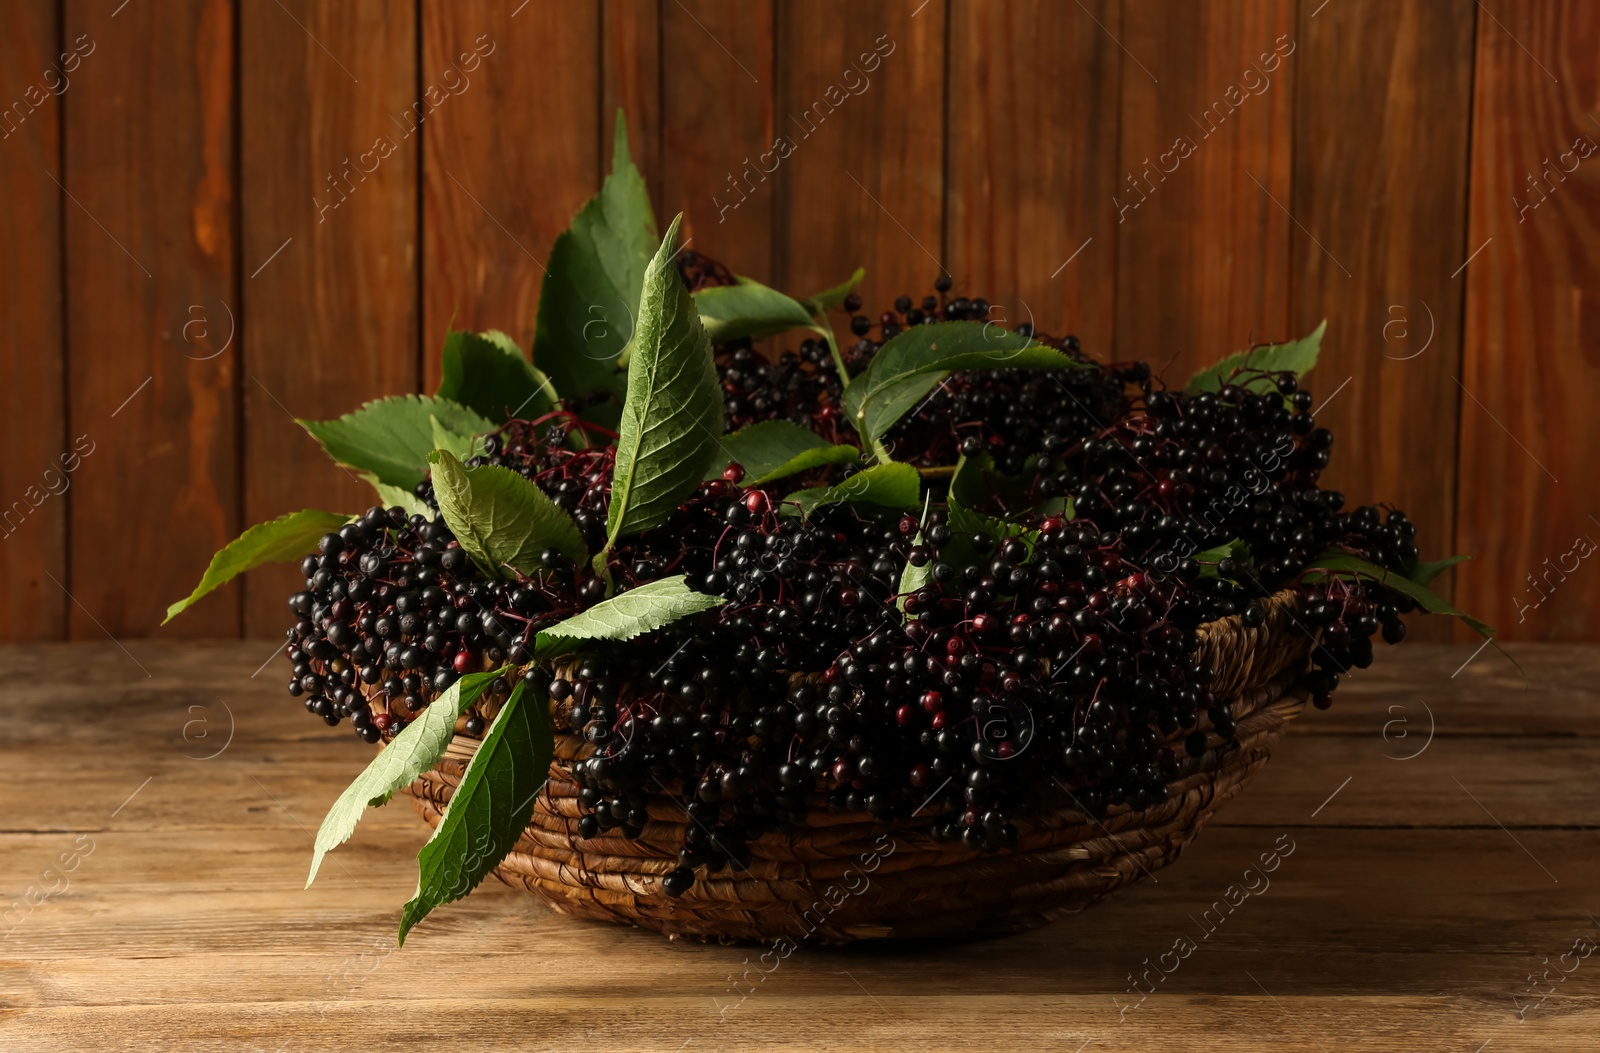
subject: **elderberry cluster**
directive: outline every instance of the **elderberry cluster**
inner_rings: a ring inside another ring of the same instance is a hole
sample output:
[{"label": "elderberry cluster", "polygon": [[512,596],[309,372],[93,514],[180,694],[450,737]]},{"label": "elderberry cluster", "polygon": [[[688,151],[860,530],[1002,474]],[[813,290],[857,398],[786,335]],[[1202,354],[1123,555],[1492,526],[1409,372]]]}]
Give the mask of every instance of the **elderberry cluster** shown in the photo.
[{"label": "elderberry cluster", "polygon": [[[1299,593],[1294,623],[1319,640],[1306,686],[1324,708],[1341,675],[1372,662],[1372,636],[1398,642],[1413,601],[1376,582],[1305,573],[1315,555],[1333,546],[1399,572],[1416,560],[1415,529],[1400,511],[1345,510],[1343,495],[1318,487],[1333,442],[1293,374],[1237,374],[1216,392],[1167,391],[1142,362],[1103,367],[1083,355],[1076,339],[1039,336],[1080,368],[956,372],[884,440],[953,491],[923,516],[866,504],[829,503],[802,518],[788,496],[798,489],[839,483],[861,465],[824,466],[755,488],[737,463],[703,484],[659,527],[616,543],[604,575],[548,550],[534,572],[493,580],[470,560],[441,518],[376,507],[331,535],[302,564],[307,586],[291,598],[290,691],[330,725],[346,720],[369,743],[394,734],[464,673],[511,665],[552,705],[560,727],[585,743],[572,771],[582,806],[580,838],[642,837],[652,796],[672,794],[690,820],[667,891],[681,895],[699,871],[748,866],[752,839],[802,822],[815,807],[891,821],[929,816],[933,838],[991,852],[1015,844],[1028,817],[1072,806],[1101,817],[1109,808],[1155,806],[1192,759],[1234,738],[1234,714],[1209,688],[1215,672],[1197,660],[1200,625],[1232,614],[1257,627],[1281,588]],[[860,442],[840,411],[842,389],[827,343],[812,338],[769,362],[745,340],[714,349],[729,428],[780,418],[802,424],[831,442]],[[537,420],[506,423],[467,464],[496,464],[523,474],[572,516],[592,552],[604,549],[615,447],[575,441],[576,405]],[[594,642],[574,658],[532,665],[536,633],[619,592],[675,574],[726,603],[626,643]],[[944,276],[919,303],[903,295],[873,323],[854,294],[844,362],[853,375],[897,332],[930,322],[990,317],[986,300],[954,297]],[[691,290],[734,280],[715,261],[685,251],[678,268]],[[499,679],[465,719],[464,732],[477,737],[512,685]],[[430,482],[416,496],[434,507]]]}]

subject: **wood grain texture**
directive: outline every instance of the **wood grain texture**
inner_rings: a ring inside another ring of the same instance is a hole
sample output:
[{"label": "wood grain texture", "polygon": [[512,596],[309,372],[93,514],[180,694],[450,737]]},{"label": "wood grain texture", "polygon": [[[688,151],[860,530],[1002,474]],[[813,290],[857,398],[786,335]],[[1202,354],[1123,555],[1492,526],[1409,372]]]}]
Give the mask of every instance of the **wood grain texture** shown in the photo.
[{"label": "wood grain texture", "polygon": [[[417,217],[418,134],[406,117],[416,99],[417,26],[412,7],[369,0],[356,4],[303,0],[291,4],[247,5],[241,10],[241,217],[244,266],[243,335],[245,525],[307,507],[356,512],[375,502],[370,486],[334,464],[294,420],[335,418],[369,399],[418,390]],[[245,633],[264,638],[291,622],[283,601],[303,584],[295,567],[284,565],[256,571],[245,580]]]},{"label": "wood grain texture", "polygon": [[1256,342],[1283,339],[1288,333],[1288,281],[1291,238],[1290,193],[1293,98],[1302,56],[1295,38],[1294,0],[1164,0],[1128,5],[1123,17],[1121,173],[1112,209],[1118,216],[1115,348],[1118,358],[1147,359],[1171,386],[1182,386],[1195,369]]},{"label": "wood grain texture", "polygon": [[[1463,283],[1454,273],[1466,255],[1467,154],[1470,123],[1474,6],[1470,0],[1445,3],[1360,0],[1313,11],[1302,4],[1296,55],[1304,74],[1296,84],[1293,209],[1306,231],[1293,231],[1291,333],[1308,333],[1325,317],[1331,323],[1311,389],[1324,400],[1337,395],[1318,419],[1340,438],[1322,485],[1345,492],[1350,506],[1387,501],[1406,511],[1417,525],[1427,559],[1445,556],[1454,536],[1457,419]],[[1437,620],[1416,628],[1438,639],[1450,639],[1451,626]],[[1449,596],[1449,578],[1439,588]]]},{"label": "wood grain texture", "polygon": [[[448,328],[502,329],[527,350],[531,347],[540,288],[551,244],[598,185],[600,76],[599,71],[600,14],[594,5],[531,2],[520,7],[485,0],[426,0],[423,5],[422,94],[435,105],[423,126],[423,370],[425,390],[432,391],[440,379],[439,352]],[[480,60],[465,87],[447,72],[454,64],[464,69],[474,52]]]},{"label": "wood grain texture", "polygon": [[875,319],[900,293],[925,295],[943,268],[944,132],[947,6],[943,3],[902,0],[870,6],[830,0],[780,4],[780,129],[795,145],[777,174],[782,197],[775,225],[782,287],[803,296],[839,284],[859,265],[868,272],[859,290],[867,313]]},{"label": "wood grain texture", "polygon": [[85,58],[69,48],[62,58],[58,6],[45,0],[25,0],[0,9],[0,68],[8,71],[0,91],[0,186],[6,187],[7,204],[0,212],[0,438],[7,455],[0,459],[0,579],[8,583],[0,600],[0,640],[63,639],[68,599],[59,584],[66,581],[66,516],[72,475],[62,469],[76,464],[66,426],[63,374],[61,208],[66,202],[59,184],[62,101]]},{"label": "wood grain texture", "polygon": [[611,168],[613,139],[610,133],[616,111],[621,108],[627,115],[631,153],[648,186],[658,222],[670,221],[677,209],[663,216],[664,209],[661,157],[662,123],[662,93],[661,14],[662,0],[606,0],[602,9],[602,98],[600,113],[601,176]]},{"label": "wood grain texture", "polygon": [[763,152],[769,154],[764,164],[770,168],[779,119],[775,114],[774,0],[667,0],[660,11],[663,61],[661,219],[664,224],[680,211],[685,215],[682,235],[694,250],[717,259],[737,273],[770,283],[776,279],[773,225],[778,203],[774,179],[760,170]]},{"label": "wood grain texture", "polygon": [[1076,6],[1034,0],[999,5],[962,0],[951,5],[947,207],[949,265],[958,287],[1005,306],[999,313],[1013,324],[1031,320],[1041,333],[1078,335],[1087,351],[1104,358],[1111,351],[1117,215],[1109,203],[1121,180],[1118,149],[1122,54],[1104,35],[1121,31],[1122,4],[1114,0]]},{"label": "wood grain texture", "polygon": [[[65,10],[64,39],[93,41],[64,112],[66,145],[65,257],[70,430],[93,446],[75,477],[70,506],[70,633],[74,638],[141,635],[157,628],[167,603],[197,582],[213,552],[235,536],[239,526],[237,370],[233,355],[216,353],[223,304],[236,303],[234,56],[233,5],[225,0],[205,0],[186,6],[131,4],[115,15],[104,6],[70,5]],[[239,595],[209,597],[189,618],[165,631],[178,636],[233,635],[239,630]],[[192,327],[196,308],[213,324]]]},{"label": "wood grain texture", "polygon": [[1580,557],[1600,536],[1593,475],[1600,424],[1585,399],[1600,381],[1600,181],[1600,126],[1595,115],[1600,72],[1593,58],[1600,47],[1600,9],[1578,1],[1534,5],[1486,4],[1478,21],[1471,182],[1469,251],[1482,250],[1466,269],[1466,339],[1460,380],[1461,418],[1458,550],[1483,554],[1458,574],[1457,600],[1514,639],[1593,640],[1600,631],[1600,570]]},{"label": "wood grain texture", "polygon": [[[0,728],[0,779],[13,810],[0,837],[0,1047],[33,1050],[405,1048],[614,1050],[731,1049],[1047,1049],[1289,1051],[1439,1049],[1589,1050],[1600,1018],[1600,976],[1586,959],[1520,1021],[1513,995],[1532,1005],[1528,984],[1581,937],[1600,940],[1591,894],[1600,873],[1589,771],[1600,756],[1600,701],[1585,687],[1600,671],[1600,648],[1512,646],[1536,688],[1519,708],[1507,705],[1508,665],[1464,648],[1405,644],[1341,689],[1335,710],[1298,719],[1270,765],[1171,868],[1085,913],[1032,933],[975,943],[796,951],[776,966],[756,949],[673,942],[622,927],[574,922],[495,882],[430,917],[398,952],[392,939],[398,907],[413,890],[424,824],[402,803],[371,812],[310,890],[301,890],[313,831],[323,811],[371,752],[350,734],[327,730],[282,693],[276,670],[252,677],[268,641],[225,644],[130,643],[133,659],[111,644],[0,648],[0,668],[18,717]],[[1384,743],[1354,723],[1429,691],[1445,734],[1414,762],[1370,758]],[[1128,988],[1183,936],[1195,950],[1142,1001]],[[1461,821],[1478,807],[1446,773],[1453,770],[1495,817]],[[1260,855],[1280,850],[1278,869],[1262,873]],[[152,676],[128,676],[136,659]]]}]

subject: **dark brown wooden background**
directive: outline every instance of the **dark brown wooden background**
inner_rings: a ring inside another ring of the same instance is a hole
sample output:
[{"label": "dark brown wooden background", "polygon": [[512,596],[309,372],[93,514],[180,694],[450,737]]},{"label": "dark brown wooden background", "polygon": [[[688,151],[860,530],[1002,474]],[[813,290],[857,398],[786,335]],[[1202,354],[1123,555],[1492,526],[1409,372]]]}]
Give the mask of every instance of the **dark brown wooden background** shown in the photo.
[{"label": "dark brown wooden background", "polygon": [[[0,0],[0,318],[0,503],[28,511],[0,537],[0,639],[125,637],[154,633],[166,603],[189,589],[213,550],[251,523],[300,507],[362,508],[366,488],[330,464],[291,418],[333,416],[375,396],[430,388],[446,326],[500,327],[528,342],[548,247],[608,167],[611,112],[622,105],[661,216],[683,209],[696,248],[790,292],[810,293],[865,265],[868,304],[926,291],[942,266],[966,289],[1106,357],[1150,359],[1173,383],[1222,353],[1331,322],[1314,386],[1339,437],[1331,479],[1354,500],[1392,499],[1418,522],[1426,556],[1474,552],[1451,585],[1457,601],[1515,638],[1594,639],[1600,636],[1600,566],[1573,565],[1575,539],[1598,536],[1600,158],[1582,160],[1574,142],[1600,143],[1600,5],[1580,0],[811,0],[388,0]],[[293,573],[284,569],[215,595],[163,635],[277,635]],[[728,180],[783,134],[795,149],[736,209]],[[343,174],[382,135],[399,146],[370,173]],[[74,442],[83,455],[65,493],[41,498]],[[432,87],[447,93],[412,135],[400,119]],[[807,136],[798,115],[843,91],[848,97]],[[876,71],[846,72],[862,53],[892,46]],[[354,184],[328,209],[330,175]],[[471,72],[462,53],[492,48]]]}]

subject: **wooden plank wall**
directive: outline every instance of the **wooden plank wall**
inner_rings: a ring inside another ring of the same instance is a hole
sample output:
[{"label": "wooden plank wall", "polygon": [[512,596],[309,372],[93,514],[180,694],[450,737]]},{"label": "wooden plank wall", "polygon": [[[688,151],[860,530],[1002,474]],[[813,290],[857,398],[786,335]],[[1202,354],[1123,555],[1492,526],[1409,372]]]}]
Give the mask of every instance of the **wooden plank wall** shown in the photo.
[{"label": "wooden plank wall", "polygon": [[[1600,628],[1600,575],[1573,544],[1599,534],[1593,413],[1600,306],[1600,9],[1578,0],[890,0],[869,6],[838,0],[355,0],[202,0],[192,5],[11,0],[0,11],[0,425],[8,455],[0,460],[0,639],[135,637],[156,632],[162,609],[240,527],[301,506],[358,507],[364,488],[321,456],[293,423],[436,382],[435,350],[448,324],[502,328],[528,342],[549,245],[610,164],[612,113],[622,105],[661,220],[683,210],[693,246],[745,274],[806,294],[866,265],[869,305],[927,292],[940,272],[1049,332],[1074,332],[1101,358],[1146,358],[1176,384],[1196,365],[1247,344],[1331,325],[1314,386],[1340,439],[1328,478],[1355,502],[1391,498],[1417,520],[1429,555],[1475,552],[1449,590],[1513,638],[1593,640]],[[162,634],[273,636],[283,627],[287,569],[223,592]]]}]

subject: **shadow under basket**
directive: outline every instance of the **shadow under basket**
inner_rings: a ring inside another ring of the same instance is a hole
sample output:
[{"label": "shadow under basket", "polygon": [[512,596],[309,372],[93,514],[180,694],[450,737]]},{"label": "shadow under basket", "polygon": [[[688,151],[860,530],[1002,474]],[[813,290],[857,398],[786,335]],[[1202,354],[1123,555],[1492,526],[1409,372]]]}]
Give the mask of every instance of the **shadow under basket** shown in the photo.
[{"label": "shadow under basket", "polygon": [[[1199,659],[1216,671],[1210,689],[1232,706],[1237,736],[1225,742],[1213,732],[1204,755],[1185,758],[1163,804],[1139,811],[1116,805],[1099,822],[1074,808],[1015,819],[1019,839],[1015,848],[985,852],[933,841],[930,813],[884,824],[865,814],[829,814],[819,798],[805,823],[749,841],[750,865],[704,873],[682,897],[667,896],[661,879],[675,868],[688,816],[673,795],[652,794],[643,835],[631,841],[609,831],[587,841],[578,837],[579,801],[570,766],[590,748],[575,734],[558,731],[551,778],[520,841],[494,872],[503,882],[536,894],[559,912],[708,940],[848,942],[872,939],[981,937],[1031,929],[1077,911],[1175,860],[1208,819],[1264,765],[1286,721],[1299,714],[1307,698],[1296,686],[1308,667],[1312,638],[1294,622],[1296,596],[1286,591],[1267,600],[1264,625],[1247,629],[1236,616],[1202,626]],[[479,741],[459,733],[438,765],[407,788],[419,813],[435,827]],[[1173,745],[1184,756],[1181,731]]]}]

